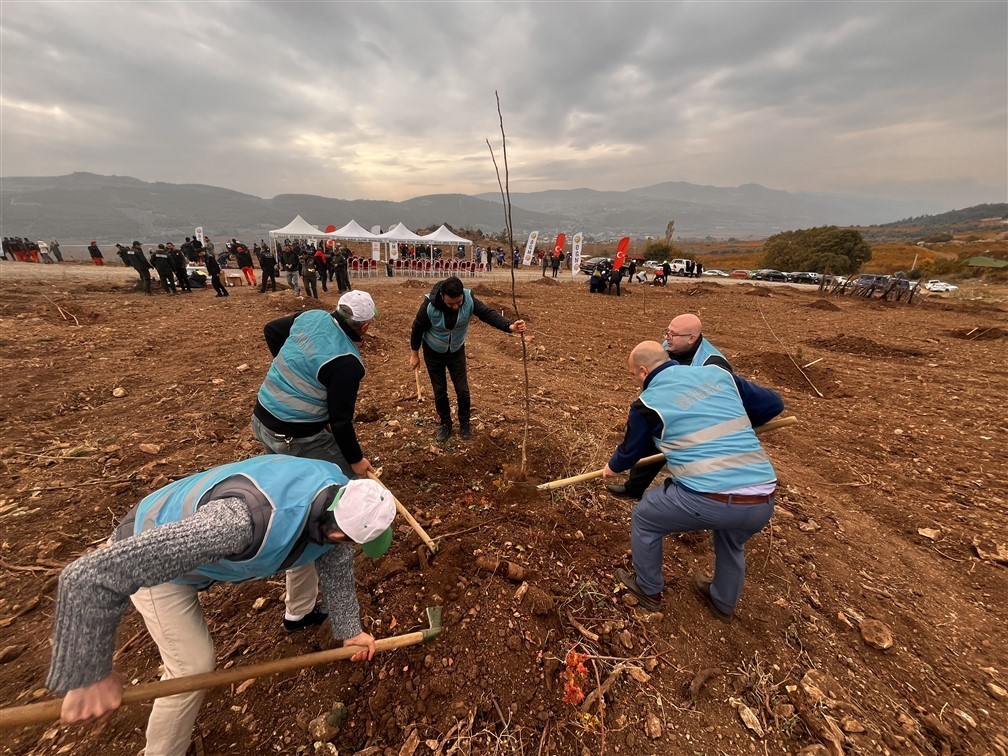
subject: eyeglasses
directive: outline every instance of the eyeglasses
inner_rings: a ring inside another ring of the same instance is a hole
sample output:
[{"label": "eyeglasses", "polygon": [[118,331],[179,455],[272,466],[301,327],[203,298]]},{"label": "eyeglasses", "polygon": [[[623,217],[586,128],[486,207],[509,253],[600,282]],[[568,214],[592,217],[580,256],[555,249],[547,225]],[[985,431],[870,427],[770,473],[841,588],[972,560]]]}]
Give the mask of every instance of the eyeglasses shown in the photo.
[{"label": "eyeglasses", "polygon": [[666,337],[670,339],[677,337],[687,336],[690,334],[679,334],[674,332],[667,328],[664,333]]}]

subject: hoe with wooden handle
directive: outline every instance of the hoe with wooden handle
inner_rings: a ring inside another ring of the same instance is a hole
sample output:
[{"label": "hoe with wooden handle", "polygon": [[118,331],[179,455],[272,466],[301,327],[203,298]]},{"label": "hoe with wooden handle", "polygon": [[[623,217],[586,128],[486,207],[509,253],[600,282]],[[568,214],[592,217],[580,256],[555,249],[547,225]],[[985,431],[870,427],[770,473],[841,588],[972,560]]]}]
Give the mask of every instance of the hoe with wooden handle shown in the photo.
[{"label": "hoe with wooden handle", "polygon": [[[437,546],[434,542],[406,508],[393,494],[393,498],[398,512],[408,523],[420,538],[430,551],[432,555],[437,554]],[[386,486],[374,472],[368,471],[367,475],[371,479]]]},{"label": "hoe with wooden handle", "polygon": [[[351,658],[355,654],[367,649],[362,646],[354,645],[314,653],[284,658],[257,664],[174,678],[128,687],[123,690],[121,705],[146,701],[187,692],[208,689]],[[62,699],[22,706],[0,709],[0,728],[6,731],[10,728],[49,723],[60,718]],[[392,650],[422,643],[437,637],[442,631],[440,605],[426,608],[429,627],[412,633],[375,640],[375,652]]]},{"label": "hoe with wooden handle", "polygon": [[[579,475],[544,483],[537,486],[537,490],[551,490],[598,478],[603,476],[604,468]],[[777,418],[753,429],[759,436],[797,423],[797,418],[793,416]],[[639,460],[635,467],[660,461],[665,458],[664,454],[660,453]]]}]

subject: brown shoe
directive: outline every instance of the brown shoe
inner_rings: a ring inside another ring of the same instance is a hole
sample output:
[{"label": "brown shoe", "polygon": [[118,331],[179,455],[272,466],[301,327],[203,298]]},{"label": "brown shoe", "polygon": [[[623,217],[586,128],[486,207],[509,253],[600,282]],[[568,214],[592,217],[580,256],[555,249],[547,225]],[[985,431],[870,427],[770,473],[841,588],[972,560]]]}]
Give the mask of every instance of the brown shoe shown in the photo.
[{"label": "brown shoe", "polygon": [[713,599],[710,593],[711,580],[702,573],[698,571],[692,574],[691,579],[691,584],[696,593],[703,598],[714,616],[721,621],[726,623],[730,623],[733,617],[733,613],[727,613],[718,608]]},{"label": "brown shoe", "polygon": [[646,594],[638,585],[635,576],[631,573],[621,568],[616,570],[616,577],[638,601],[641,607],[649,611],[654,612],[660,611],[662,594]]}]

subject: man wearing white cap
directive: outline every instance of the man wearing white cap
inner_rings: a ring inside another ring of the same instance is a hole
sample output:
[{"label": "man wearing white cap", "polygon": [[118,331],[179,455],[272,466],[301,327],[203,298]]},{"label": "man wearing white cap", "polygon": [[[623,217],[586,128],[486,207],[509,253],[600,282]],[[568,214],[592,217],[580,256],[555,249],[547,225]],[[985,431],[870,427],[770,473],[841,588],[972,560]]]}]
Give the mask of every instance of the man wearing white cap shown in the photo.
[{"label": "man wearing white cap", "polygon": [[[356,398],[365,369],[357,346],[378,311],[369,293],[355,289],[340,296],[336,311],[312,310],[271,321],[264,326],[264,335],[274,359],[258,393],[252,420],[252,430],[267,452],[323,460],[336,464],[347,477],[363,477],[373,468],[361,449],[353,424]],[[318,576],[312,563],[286,573],[287,590],[284,623],[287,633],[323,623],[327,615],[318,600]]]},{"label": "man wearing white cap", "polygon": [[[266,455],[218,467],[178,480],[144,498],[123,520],[107,546],[73,561],[60,576],[52,641],[53,653],[46,686],[65,695],[61,709],[64,723],[94,718],[120,706],[123,684],[112,669],[117,627],[128,599],[136,606],[161,654],[165,679],[213,671],[216,656],[197,593],[215,583],[264,579],[291,565],[316,564],[328,600],[333,637],[345,644],[367,647],[352,657],[353,662],[373,658],[375,638],[362,630],[353,574],[354,542],[372,559],[384,554],[391,544],[395,505],[393,496],[374,480],[349,480],[330,462],[279,455]],[[148,722],[145,755],[150,756],[183,756],[189,745],[192,729],[204,695],[202,691],[156,699]]]}]

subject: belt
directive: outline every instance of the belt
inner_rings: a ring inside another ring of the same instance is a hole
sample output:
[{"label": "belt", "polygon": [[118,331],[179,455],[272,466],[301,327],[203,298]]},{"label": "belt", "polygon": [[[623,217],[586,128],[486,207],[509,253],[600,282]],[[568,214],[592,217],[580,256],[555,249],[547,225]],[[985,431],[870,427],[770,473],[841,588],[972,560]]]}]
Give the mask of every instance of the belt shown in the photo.
[{"label": "belt", "polygon": [[773,499],[773,494],[767,495],[729,494],[715,493],[700,493],[700,495],[706,498],[717,501],[730,504],[748,505],[767,504]]}]

